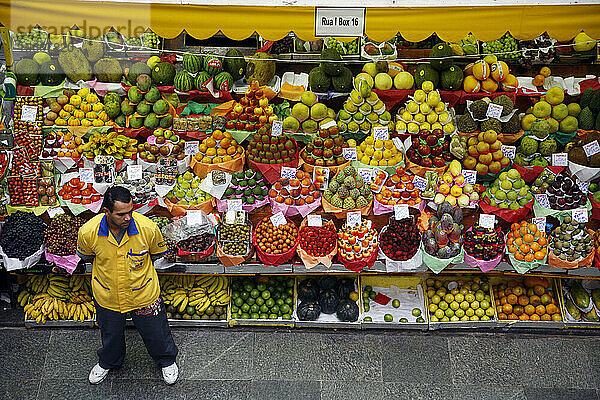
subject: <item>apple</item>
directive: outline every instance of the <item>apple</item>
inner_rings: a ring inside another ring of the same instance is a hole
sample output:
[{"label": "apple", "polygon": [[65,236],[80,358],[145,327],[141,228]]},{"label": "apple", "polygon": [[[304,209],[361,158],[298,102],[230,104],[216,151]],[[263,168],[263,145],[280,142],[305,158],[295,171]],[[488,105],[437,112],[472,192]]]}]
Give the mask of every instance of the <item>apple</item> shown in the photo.
[{"label": "apple", "polygon": [[324,139],[328,138],[330,136],[328,131],[326,130],[320,130],[319,132],[319,136]]},{"label": "apple", "polygon": [[314,147],[319,148],[323,147],[324,143],[322,139],[318,137],[314,139],[313,142]]},{"label": "apple", "polygon": [[[249,104],[249,99],[245,97],[242,97],[240,100],[240,105],[244,107],[248,106]],[[241,112],[240,113],[241,115]]]},{"label": "apple", "polygon": [[453,158],[452,154],[448,152],[449,153],[444,153],[442,156],[445,161],[449,162],[453,160]]},{"label": "apple", "polygon": [[254,96],[255,98],[260,99],[264,98],[265,97],[264,90],[259,88],[260,89],[256,89]]},{"label": "apple", "polygon": [[262,124],[264,125],[265,124],[268,122],[268,116],[264,115],[260,115],[258,121]]},{"label": "apple", "polygon": [[154,145],[151,145],[149,150],[152,155],[156,155],[159,154],[160,150],[158,146]]},{"label": "apple", "polygon": [[244,108],[241,103],[236,103],[236,104],[233,108],[233,112],[237,114],[240,114],[244,112]]},{"label": "apple", "polygon": [[431,153],[431,149],[428,145],[424,144],[423,144],[418,147],[418,151],[421,156],[427,156]]},{"label": "apple", "polygon": [[245,123],[240,121],[241,122],[236,122],[235,125],[236,130],[243,130],[245,126]]},{"label": "apple", "polygon": [[250,106],[253,106],[251,107],[255,108],[259,106],[259,101],[256,99],[250,99]]},{"label": "apple", "polygon": [[268,105],[265,107],[264,108],[264,114],[268,116],[273,115],[274,111],[272,106]]},{"label": "apple", "polygon": [[245,126],[245,130],[249,132],[251,132],[255,130],[255,125],[252,123],[247,123]]},{"label": "apple", "polygon": [[313,149],[312,154],[316,157],[322,157],[323,155],[323,150],[320,148],[314,148],[314,151]]},{"label": "apple", "polygon": [[330,148],[326,148],[323,152],[323,157],[326,159],[331,159],[333,156],[333,152]]},{"label": "apple", "polygon": [[254,98],[255,92],[256,91],[251,88],[248,88],[245,92],[245,97],[249,99],[250,99]]},{"label": "apple", "polygon": [[433,163],[431,159],[429,158],[423,158],[421,159],[421,163],[420,165],[424,167],[432,167],[433,165]]},{"label": "apple", "polygon": [[426,142],[429,146],[435,146],[433,145],[437,144],[438,140],[437,136],[431,134],[427,136],[425,140]]},{"label": "apple", "polygon": [[336,146],[343,146],[344,142],[344,138],[341,135],[337,135],[333,140]]},{"label": "apple", "polygon": [[338,165],[337,164],[336,160],[332,158],[327,160],[326,159],[325,165],[329,167],[334,166]]},{"label": "apple", "polygon": [[447,152],[449,149],[449,145],[450,145],[449,141],[444,141],[442,144],[442,152]]},{"label": "apple", "polygon": [[442,147],[440,146],[435,146],[431,148],[431,155],[435,157],[440,156],[442,153]]},{"label": "apple", "polygon": [[240,119],[238,120],[244,122],[248,120],[248,114],[244,114],[246,113],[242,114],[241,114],[238,119]]},{"label": "apple", "polygon": [[248,116],[248,121],[251,123],[256,123],[258,120],[258,116],[253,114]]},{"label": "apple", "polygon": [[325,141],[323,143],[324,147],[328,149],[332,149],[335,145],[334,141],[332,139],[328,138],[329,139],[325,139]]},{"label": "apple", "polygon": [[432,162],[434,167],[439,168],[444,167],[446,163],[444,159],[442,157],[436,156],[438,157],[434,157]]},{"label": "apple", "polygon": [[338,146],[337,146],[333,148],[333,152],[334,156],[340,156],[342,153],[342,148]]},{"label": "apple", "polygon": [[226,129],[231,129],[229,130],[235,129],[236,124],[235,122],[230,120],[231,121],[227,121],[225,125]]},{"label": "apple", "polygon": [[444,132],[440,129],[434,129],[432,133],[435,135],[439,138],[443,138],[444,136]]},{"label": "apple", "polygon": [[254,114],[258,116],[263,114],[263,109],[261,107],[257,107],[255,108],[254,109]]},{"label": "apple", "polygon": [[263,108],[267,107],[268,105],[268,98],[264,97],[263,97],[259,99],[259,106]]}]

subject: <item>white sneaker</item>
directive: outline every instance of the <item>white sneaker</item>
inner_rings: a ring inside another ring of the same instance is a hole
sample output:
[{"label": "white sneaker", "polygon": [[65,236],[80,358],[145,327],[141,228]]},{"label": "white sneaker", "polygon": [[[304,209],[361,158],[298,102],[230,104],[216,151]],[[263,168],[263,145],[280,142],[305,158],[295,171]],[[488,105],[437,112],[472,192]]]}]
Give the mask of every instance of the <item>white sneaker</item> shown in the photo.
[{"label": "white sneaker", "polygon": [[110,371],[111,370],[102,368],[99,364],[96,364],[92,369],[90,372],[89,377],[89,382],[92,384],[98,384],[102,382],[106,377]]},{"label": "white sneaker", "polygon": [[163,378],[166,384],[171,385],[173,384],[177,381],[179,372],[177,364],[175,362],[169,366],[165,367],[162,368],[162,372]]}]

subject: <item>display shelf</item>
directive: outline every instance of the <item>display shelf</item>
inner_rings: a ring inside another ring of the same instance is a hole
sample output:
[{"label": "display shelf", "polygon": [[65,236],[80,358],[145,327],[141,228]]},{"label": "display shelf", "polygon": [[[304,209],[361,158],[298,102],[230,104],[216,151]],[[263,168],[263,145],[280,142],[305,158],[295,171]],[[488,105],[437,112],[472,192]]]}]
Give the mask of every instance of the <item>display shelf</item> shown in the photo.
[{"label": "display shelf", "polygon": [[294,269],[293,264],[282,264],[278,266],[265,266],[264,264],[252,263],[247,263],[225,268],[223,273],[230,274],[289,274],[293,273]]},{"label": "display shelf", "polygon": [[600,269],[596,267],[590,267],[592,266],[588,267],[582,267],[577,269],[567,270],[567,274],[574,277],[589,277],[591,276],[596,277],[600,277]]},{"label": "display shelf", "polygon": [[82,328],[93,328],[96,324],[95,320],[90,319],[80,322],[76,322],[72,320],[58,320],[60,321],[48,320],[45,324],[41,323],[38,323],[34,320],[25,320],[23,325],[27,328]]},{"label": "display shelf", "polygon": [[217,327],[226,328],[230,326],[227,320],[188,320],[172,319],[168,319],[169,326],[174,327]]},{"label": "display shelf", "polygon": [[161,273],[196,274],[223,274],[225,271],[223,264],[207,263],[197,263],[199,264],[191,263],[176,263],[170,267],[165,269],[157,270],[157,272]]},{"label": "display shelf", "polygon": [[322,263],[312,268],[307,268],[302,264],[293,266],[293,273],[304,274],[327,273],[344,274],[356,274],[356,272],[346,269],[344,265],[342,264],[333,263],[330,268],[325,267]]}]

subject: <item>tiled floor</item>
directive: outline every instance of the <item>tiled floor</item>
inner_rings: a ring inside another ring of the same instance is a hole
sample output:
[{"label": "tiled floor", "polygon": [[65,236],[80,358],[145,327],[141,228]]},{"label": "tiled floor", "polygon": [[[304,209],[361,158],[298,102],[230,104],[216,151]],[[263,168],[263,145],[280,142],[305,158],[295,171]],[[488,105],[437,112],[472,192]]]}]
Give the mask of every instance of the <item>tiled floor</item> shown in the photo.
[{"label": "tiled floor", "polygon": [[87,373],[96,361],[96,351],[100,345],[100,335],[97,329],[28,329],[17,327],[0,327],[0,398],[7,399],[262,399],[370,399],[453,399],[600,400],[600,335],[593,331],[573,333],[544,332],[526,333],[458,332],[356,331],[261,329],[172,329],[179,351],[180,380],[170,388],[162,382],[160,372],[146,352],[137,331],[127,330],[127,357],[122,369],[111,372],[108,379],[97,387],[87,383]]}]

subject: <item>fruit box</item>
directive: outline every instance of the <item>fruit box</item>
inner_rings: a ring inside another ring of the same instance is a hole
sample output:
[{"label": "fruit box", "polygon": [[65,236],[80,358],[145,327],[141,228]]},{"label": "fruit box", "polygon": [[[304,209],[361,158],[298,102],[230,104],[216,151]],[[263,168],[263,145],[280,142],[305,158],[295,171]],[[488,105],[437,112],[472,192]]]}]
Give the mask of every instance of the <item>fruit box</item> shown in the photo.
[{"label": "fruit box", "polygon": [[[586,279],[561,279],[560,283],[562,291],[561,309],[566,327],[593,328],[600,328],[600,321],[594,321],[586,320],[583,316],[586,311],[593,316],[597,316],[600,312],[600,280]],[[587,303],[588,307],[581,307]]]},{"label": "fruit box", "polygon": [[[503,329],[518,328],[541,328],[562,329],[565,325],[562,312],[563,306],[563,299],[560,280],[553,278],[544,278],[532,276],[492,276],[490,280],[498,321],[497,325]],[[520,287],[516,293],[512,293],[515,287]],[[546,294],[551,296],[550,300],[545,299]],[[499,285],[509,286],[503,289]],[[550,305],[554,306],[550,309],[546,309]],[[532,321],[532,315],[537,315]],[[496,299],[500,302],[497,306]],[[510,289],[508,295],[506,289]],[[501,313],[498,307],[502,307]]]},{"label": "fruit box", "polygon": [[[497,316],[493,301],[492,285],[486,275],[474,274],[472,275],[456,275],[444,276],[428,275],[424,280],[424,289],[430,329],[480,328],[497,326]],[[442,321],[443,317],[451,318],[455,316],[460,319],[456,321]],[[453,304],[458,302],[458,308]],[[435,315],[437,311],[439,315]]]},{"label": "fruit box", "polygon": [[296,277],[296,301],[294,311],[294,318],[296,327],[306,327],[329,328],[348,328],[361,329],[361,320],[359,300],[356,301],[359,311],[358,319],[354,322],[340,321],[337,317],[335,312],[332,314],[325,314],[322,311],[316,320],[309,321],[307,320],[301,321],[297,312],[301,302],[297,295],[299,284],[305,280],[310,278],[315,279],[327,279],[325,277],[348,279],[352,279],[354,284],[354,291],[358,293],[360,298],[360,287],[357,275],[338,275],[334,276],[329,273],[325,273],[318,276],[300,276]]},{"label": "fruit box", "polygon": [[[361,296],[359,300],[361,308],[361,319],[363,329],[372,328],[403,329],[415,329],[428,330],[428,315],[425,305],[425,294],[423,289],[424,285],[422,278],[417,276],[360,276]],[[392,320],[388,322],[384,321],[386,315],[392,315]],[[371,292],[377,295],[369,296]],[[372,288],[370,292],[365,289]]]},{"label": "fruit box", "polygon": [[[169,318],[168,321],[169,326],[174,327],[229,327],[228,320],[230,312],[230,307],[228,304],[226,315],[224,319],[201,319],[198,315],[194,315],[190,318],[179,318],[177,319],[173,318]],[[228,284],[227,292],[230,297],[231,294],[231,288]],[[225,279],[229,279],[227,276]]]}]

